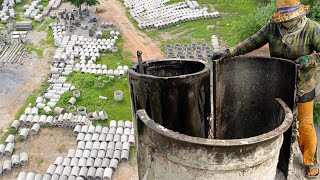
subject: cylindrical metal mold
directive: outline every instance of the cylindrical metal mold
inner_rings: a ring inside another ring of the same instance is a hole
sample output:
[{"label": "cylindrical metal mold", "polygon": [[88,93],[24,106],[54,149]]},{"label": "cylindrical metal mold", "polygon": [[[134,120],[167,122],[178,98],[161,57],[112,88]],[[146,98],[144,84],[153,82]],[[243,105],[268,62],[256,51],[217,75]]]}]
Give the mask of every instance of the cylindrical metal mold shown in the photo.
[{"label": "cylindrical metal mold", "polygon": [[[158,124],[149,117],[144,110],[139,110],[137,119],[138,141],[139,156],[138,156],[139,178],[144,177],[148,179],[169,179],[178,175],[180,179],[194,179],[198,177],[205,179],[222,179],[226,177],[233,179],[241,178],[246,179],[271,179],[275,177],[280,150],[283,140],[283,134],[291,125],[293,118],[291,110],[281,99],[277,99],[274,104],[273,115],[269,120],[269,124],[270,131],[264,134],[248,138],[219,140],[217,139],[208,139],[189,136],[172,131]],[[160,166],[162,167],[160,171],[154,171],[153,169]]]}]

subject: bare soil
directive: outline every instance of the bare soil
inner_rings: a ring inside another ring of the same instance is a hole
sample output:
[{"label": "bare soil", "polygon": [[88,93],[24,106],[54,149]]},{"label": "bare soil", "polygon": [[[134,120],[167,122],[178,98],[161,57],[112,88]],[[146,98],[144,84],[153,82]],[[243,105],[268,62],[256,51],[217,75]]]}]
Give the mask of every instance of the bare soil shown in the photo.
[{"label": "bare soil", "polygon": [[[126,11],[124,6],[117,0],[109,0],[105,1],[100,1],[100,7],[103,7],[105,9],[104,12],[98,14],[99,16],[99,23],[104,22],[113,22],[116,26],[118,28],[122,31],[122,35],[124,36],[125,42],[124,46],[125,50],[130,52],[134,55],[136,55],[137,50],[141,50],[143,52],[142,56],[144,60],[154,60],[163,58],[164,56],[161,51],[160,47],[160,43],[153,40],[143,33],[137,29],[133,25],[128,18],[125,13]],[[133,57],[132,61],[137,61],[137,59]]]}]

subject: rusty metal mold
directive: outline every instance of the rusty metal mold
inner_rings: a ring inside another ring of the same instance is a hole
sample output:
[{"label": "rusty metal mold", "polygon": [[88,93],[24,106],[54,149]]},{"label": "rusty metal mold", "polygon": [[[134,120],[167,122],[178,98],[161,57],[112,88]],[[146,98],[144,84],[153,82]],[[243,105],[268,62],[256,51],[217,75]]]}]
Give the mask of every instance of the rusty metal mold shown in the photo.
[{"label": "rusty metal mold", "polygon": [[274,178],[276,174],[278,159],[283,139],[283,133],[289,129],[293,120],[292,110],[280,99],[276,99],[273,103],[273,113],[269,116],[270,128],[269,132],[256,136],[247,138],[219,140],[217,139],[209,139],[190,136],[173,131],[157,123],[148,116],[145,110],[138,110],[135,124],[138,136],[136,138],[137,142],[139,175],[139,179],[170,179],[174,177],[178,179],[196,179],[200,177],[203,179],[256,179],[265,180]]},{"label": "rusty metal mold", "polygon": [[153,119],[158,123],[172,130],[196,137],[206,137],[208,129],[207,119],[210,114],[210,68],[206,63],[193,60],[184,60],[167,59],[167,60],[143,62],[143,68],[144,73],[139,73],[139,68],[137,64],[128,70],[129,76],[129,82],[131,93],[131,99],[134,115],[138,109],[145,109],[152,119]]}]

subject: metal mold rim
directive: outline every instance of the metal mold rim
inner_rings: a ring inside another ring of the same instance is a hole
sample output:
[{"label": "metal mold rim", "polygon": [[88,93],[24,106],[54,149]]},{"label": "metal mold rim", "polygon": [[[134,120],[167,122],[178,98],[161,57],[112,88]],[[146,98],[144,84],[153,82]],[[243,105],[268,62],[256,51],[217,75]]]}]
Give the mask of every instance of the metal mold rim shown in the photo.
[{"label": "metal mold rim", "polygon": [[279,103],[285,114],[285,117],[283,121],[280,126],[279,126],[273,130],[263,134],[256,136],[248,138],[236,139],[224,139],[226,140],[220,139],[210,139],[195,137],[190,136],[178,133],[164,127],[157,123],[149,117],[144,109],[138,110],[137,115],[142,122],[143,123],[154,132],[167,137],[178,141],[185,142],[193,144],[208,146],[221,146],[219,147],[228,146],[247,146],[263,142],[277,137],[287,131],[291,125],[293,121],[293,115],[291,110],[281,99],[277,98],[275,100]]},{"label": "metal mold rim", "polygon": [[176,61],[189,62],[202,63],[204,66],[204,68],[200,71],[193,73],[186,74],[177,76],[172,76],[168,77],[162,76],[157,76],[146,74],[142,74],[135,71],[132,69],[138,70],[138,64],[133,64],[131,68],[129,70],[128,68],[128,73],[133,75],[147,78],[160,79],[171,79],[184,78],[194,76],[196,75],[205,73],[210,70],[210,67],[208,62],[198,59],[179,59],[175,58],[173,59],[164,59],[160,61],[158,60],[150,60],[143,62],[144,65],[149,64],[151,64],[157,62],[171,62],[169,61],[178,62]]}]

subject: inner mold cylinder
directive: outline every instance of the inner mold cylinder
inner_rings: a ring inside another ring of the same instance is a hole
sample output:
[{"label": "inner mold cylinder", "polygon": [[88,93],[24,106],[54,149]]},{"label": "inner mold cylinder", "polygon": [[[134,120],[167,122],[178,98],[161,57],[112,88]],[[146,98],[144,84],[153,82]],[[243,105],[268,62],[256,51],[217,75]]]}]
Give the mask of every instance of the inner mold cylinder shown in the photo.
[{"label": "inner mold cylinder", "polygon": [[185,133],[185,134],[197,137],[205,137],[209,128],[205,123],[210,114],[210,67],[206,63],[194,60],[162,60],[160,61],[147,61],[142,64],[144,73],[139,73],[139,64],[134,64],[131,69],[128,70],[129,76],[129,84],[131,95],[131,99],[133,107],[133,118],[137,110],[142,109],[146,109],[147,113],[160,124],[172,130]]}]

